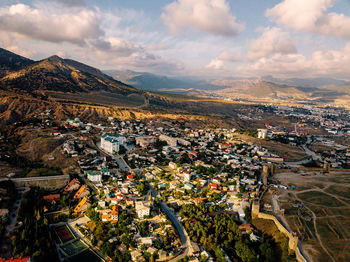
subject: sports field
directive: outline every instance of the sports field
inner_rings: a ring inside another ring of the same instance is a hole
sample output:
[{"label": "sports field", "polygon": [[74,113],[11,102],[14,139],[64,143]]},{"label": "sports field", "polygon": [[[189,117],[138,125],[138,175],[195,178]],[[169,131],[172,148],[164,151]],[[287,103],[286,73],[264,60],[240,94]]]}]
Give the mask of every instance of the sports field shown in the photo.
[{"label": "sports field", "polygon": [[61,225],[63,226],[58,226],[54,228],[56,235],[61,243],[66,243],[74,239],[75,238],[73,234],[67,225]]},{"label": "sports field", "polygon": [[80,261],[89,262],[99,262],[104,261],[101,259],[94,253],[89,249],[79,253],[79,254],[69,258],[70,259],[66,259],[66,261],[71,262],[82,262]]},{"label": "sports field", "polygon": [[61,245],[61,248],[67,255],[69,257],[73,256],[87,249],[88,248],[81,240],[77,239],[73,241],[63,245]]}]

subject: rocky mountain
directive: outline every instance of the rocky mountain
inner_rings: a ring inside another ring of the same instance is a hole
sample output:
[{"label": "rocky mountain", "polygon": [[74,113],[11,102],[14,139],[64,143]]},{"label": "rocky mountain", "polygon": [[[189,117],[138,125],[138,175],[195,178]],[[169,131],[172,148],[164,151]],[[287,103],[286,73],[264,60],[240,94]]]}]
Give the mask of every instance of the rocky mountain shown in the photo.
[{"label": "rocky mountain", "polygon": [[190,93],[191,90],[213,90],[221,88],[213,84],[208,81],[188,78],[174,78],[160,75],[156,75],[151,73],[145,72],[137,72],[128,70],[124,71],[114,70],[106,70],[105,73],[111,76],[116,79],[140,89],[144,90],[160,92],[175,93],[186,93],[187,89]]},{"label": "rocky mountain", "polygon": [[313,101],[322,100],[322,102],[331,100],[347,94],[346,87],[347,81],[329,78],[313,78],[309,79],[295,78],[280,79],[269,76],[258,78],[239,78],[207,80],[201,80],[188,78],[184,79],[173,78],[146,73],[130,71],[123,71],[111,70],[105,72],[117,79],[143,90],[147,90],[155,92],[159,92],[184,95],[198,97],[229,98],[239,99],[240,98],[257,100],[276,99],[286,100],[290,99],[297,100],[311,100]]},{"label": "rocky mountain", "polygon": [[113,78],[104,74],[99,70],[76,61],[68,59],[64,59],[57,56],[52,56],[48,58],[37,62],[32,63],[15,71],[13,70],[0,79],[0,86],[2,89],[19,92],[24,91],[31,93],[47,91],[66,92],[74,93],[81,92],[91,92],[102,91],[126,95],[132,93],[140,93],[140,91]]},{"label": "rocky mountain", "polygon": [[278,84],[282,84],[291,86],[312,87],[318,87],[335,86],[339,86],[350,85],[350,82],[344,80],[324,77],[314,78],[287,78],[283,79],[275,78],[271,76],[265,76],[261,78],[261,79],[268,82],[272,82]]},{"label": "rocky mountain", "polygon": [[11,52],[2,48],[0,48],[0,78],[1,78],[10,73],[23,68],[34,63],[34,61]]}]

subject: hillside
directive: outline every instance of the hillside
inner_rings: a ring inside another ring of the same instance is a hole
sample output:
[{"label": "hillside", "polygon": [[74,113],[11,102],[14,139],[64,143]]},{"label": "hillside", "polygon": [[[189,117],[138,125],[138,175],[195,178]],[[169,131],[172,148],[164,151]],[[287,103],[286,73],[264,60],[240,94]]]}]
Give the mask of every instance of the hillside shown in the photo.
[{"label": "hillside", "polygon": [[0,78],[1,78],[10,73],[23,68],[34,63],[34,61],[11,52],[2,48],[0,48]]},{"label": "hillside", "polygon": [[17,71],[12,72],[0,79],[0,87],[5,90],[18,92],[25,91],[31,93],[47,91],[67,92],[74,93],[81,92],[102,91],[122,94],[125,95],[132,93],[140,93],[140,91],[114,79],[104,74],[99,70],[75,61],[67,59],[63,59],[57,56],[52,56],[48,58],[31,64]]},{"label": "hillside", "polygon": [[140,89],[144,90],[160,92],[177,93],[184,94],[193,90],[212,90],[219,89],[222,87],[218,87],[208,81],[188,78],[176,78],[159,75],[154,74],[146,72],[138,72],[127,70],[128,71],[108,70],[104,72],[116,79]]}]

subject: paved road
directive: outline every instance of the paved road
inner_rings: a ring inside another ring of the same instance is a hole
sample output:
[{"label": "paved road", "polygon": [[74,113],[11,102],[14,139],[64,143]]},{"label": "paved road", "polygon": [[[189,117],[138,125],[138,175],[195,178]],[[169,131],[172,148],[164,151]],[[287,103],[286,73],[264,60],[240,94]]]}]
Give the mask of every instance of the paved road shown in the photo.
[{"label": "paved road", "polygon": [[131,168],[128,166],[123,158],[124,157],[119,155],[117,156],[116,157],[116,161],[118,164],[119,168],[123,171],[131,171]]},{"label": "paved road", "polygon": [[[168,217],[171,220],[175,227],[179,235],[183,248],[183,252],[178,256],[170,261],[173,262],[181,260],[183,258],[188,255],[190,251],[189,249],[190,241],[188,236],[178,218],[172,211],[168,206],[159,199],[159,203],[162,210]],[[152,194],[152,195],[155,199],[158,195],[158,192],[150,185],[149,184]]]}]

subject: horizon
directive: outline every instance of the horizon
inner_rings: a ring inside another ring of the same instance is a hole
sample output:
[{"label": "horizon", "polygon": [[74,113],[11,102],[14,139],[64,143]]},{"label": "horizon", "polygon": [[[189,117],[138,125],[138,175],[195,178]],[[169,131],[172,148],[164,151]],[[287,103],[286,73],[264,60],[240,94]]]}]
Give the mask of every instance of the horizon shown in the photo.
[{"label": "horizon", "polygon": [[138,1],[127,3],[120,1],[104,1],[103,4],[96,1],[70,0],[45,2],[41,0],[11,1],[5,0],[0,5],[0,43],[3,48],[34,60],[40,60],[55,54],[63,58],[73,59],[103,70],[129,70],[173,77],[192,77],[202,79],[229,79],[258,78],[268,76],[276,78],[330,78],[350,80],[350,17],[344,14],[350,13],[350,1],[314,0],[306,3],[300,0],[266,1],[249,1],[205,0],[200,2],[192,0],[156,1],[149,3]]}]

